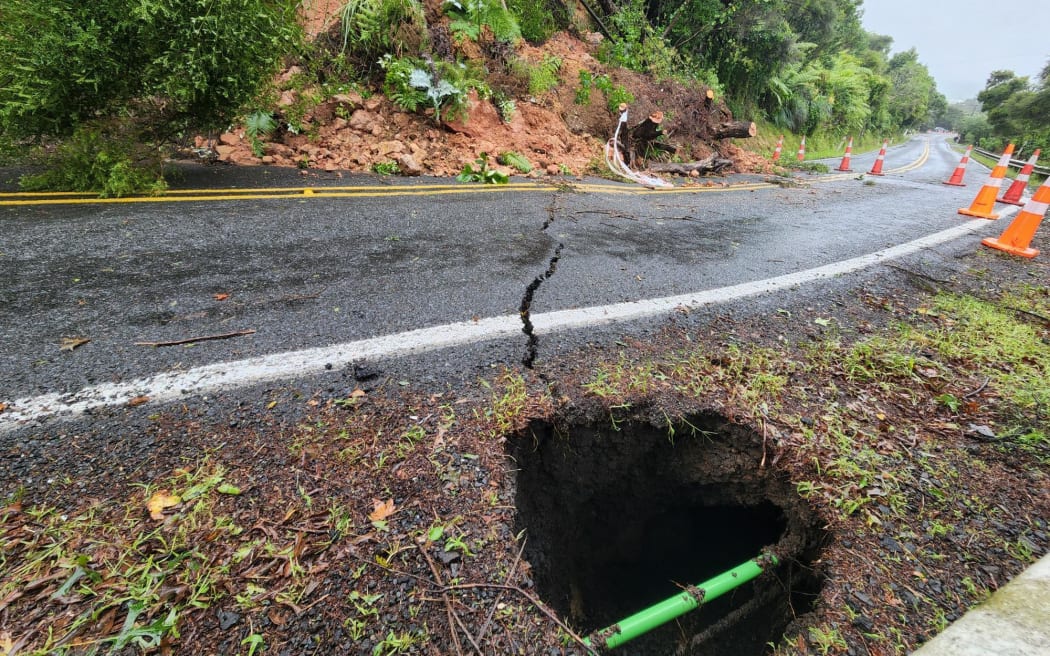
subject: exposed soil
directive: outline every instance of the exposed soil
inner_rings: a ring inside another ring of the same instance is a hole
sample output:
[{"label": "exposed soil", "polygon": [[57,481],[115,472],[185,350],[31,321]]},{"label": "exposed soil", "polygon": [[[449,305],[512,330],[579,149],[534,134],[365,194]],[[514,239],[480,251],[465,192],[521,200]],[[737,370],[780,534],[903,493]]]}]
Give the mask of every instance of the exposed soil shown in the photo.
[{"label": "exposed soil", "polygon": [[[935,308],[934,293],[943,290],[987,300],[1050,344],[1050,264],[968,251],[923,268],[890,269],[812,299],[797,296],[778,307],[675,316],[652,338],[542,357],[533,370],[506,371],[474,386],[418,391],[362,362],[330,389],[289,386],[268,390],[249,401],[215,400],[146,414],[135,408],[100,411],[89,422],[0,437],[0,653],[325,654],[582,654],[581,636],[769,548],[783,563],[737,591],[614,653],[736,654],[807,653],[864,655],[901,654],[915,648],[1050,548],[1050,448],[1007,429],[1021,425],[1050,434],[1047,407],[1022,411],[1005,405],[1006,391],[959,360],[929,350],[908,374],[857,378],[836,358],[860,340],[899,334],[898,325],[951,330],[953,319]],[[605,72],[642,100],[631,111],[641,117],[656,107],[675,117],[668,129],[682,152],[698,158],[716,149],[748,171],[768,165],[728,143],[706,141],[704,122],[689,121],[698,92],[600,68],[589,43],[560,34],[542,51],[562,57],[563,86],[535,102],[522,102],[509,125],[481,102],[463,125],[438,125],[428,116],[399,112],[382,96],[325,98],[306,117],[313,128],[303,135],[283,134],[256,159],[238,129],[221,137],[220,160],[353,171],[396,160],[404,172],[452,175],[482,152],[516,150],[538,164],[537,174],[586,171],[616,120],[602,102],[577,106],[573,84],[580,69]],[[1036,301],[1021,309],[1005,293],[1023,285]],[[1034,245],[1050,252],[1044,231]],[[332,4],[314,0],[319,16]]]},{"label": "exposed soil", "polygon": [[[336,91],[317,85],[301,87],[302,66],[292,65],[275,80],[278,94],[274,110],[281,122],[278,131],[262,140],[261,152],[254,149],[242,125],[220,135],[200,135],[183,155],[242,165],[294,166],[331,172],[370,171],[377,165],[398,168],[403,175],[454,176],[484,152],[492,156],[511,151],[523,155],[533,166],[530,177],[608,173],[602,158],[603,144],[613,135],[619,113],[609,108],[604,92],[594,88],[585,104],[577,101],[581,71],[604,76],[637,99],[629,105],[632,127],[654,111],[663,112],[665,141],[676,149],[680,161],[699,160],[715,152],[735,163],[731,172],[770,172],[770,162],[735,145],[731,139],[713,139],[714,127],[732,116],[721,99],[709,100],[702,85],[687,86],[673,81],[658,82],[634,72],[601,64],[595,57],[600,35],[582,40],[560,32],[539,48],[523,42],[516,46],[516,57],[535,66],[549,57],[560,59],[559,85],[536,98],[528,93],[527,79],[506,66],[508,54],[497,48],[483,48],[469,41],[449,45],[457,55],[484,63],[490,86],[515,99],[516,107],[510,120],[505,122],[491,100],[470,96],[465,115],[437,122],[432,111],[403,112],[379,92],[365,97],[347,88]],[[335,1],[315,0],[304,5],[307,33],[337,52],[343,43]],[[291,114],[301,112],[301,129],[289,130]],[[507,174],[522,175],[518,170],[492,163],[495,169]],[[437,26],[448,19],[434,18]]]},{"label": "exposed soil", "polygon": [[[1045,441],[1021,442],[1012,425],[1048,432],[1046,407],[1022,411],[1003,404],[1007,391],[958,360],[927,351],[913,375],[857,379],[841,361],[853,342],[897,334],[900,322],[920,329],[951,328],[955,319],[935,307],[934,290],[969,294],[1005,308],[1019,308],[1006,291],[1029,290],[1030,305],[1006,312],[1015,324],[1050,344],[1050,265],[966,250],[927,264],[903,264],[812,298],[778,299],[782,307],[675,317],[654,337],[539,359],[536,372],[506,372],[478,386],[417,392],[365,364],[346,372],[343,386],[278,388],[228,407],[220,399],[152,414],[129,408],[99,412],[88,427],[61,426],[0,440],[4,507],[0,520],[4,560],[0,582],[0,644],[15,653],[142,652],[247,654],[252,644],[274,654],[584,653],[575,639],[658,597],[695,584],[714,571],[772,549],[783,566],[720,600],[614,653],[768,653],[767,641],[778,644],[777,653],[903,654],[918,646],[1050,548],[1050,450]],[[771,371],[785,375],[787,387],[766,389]]]}]

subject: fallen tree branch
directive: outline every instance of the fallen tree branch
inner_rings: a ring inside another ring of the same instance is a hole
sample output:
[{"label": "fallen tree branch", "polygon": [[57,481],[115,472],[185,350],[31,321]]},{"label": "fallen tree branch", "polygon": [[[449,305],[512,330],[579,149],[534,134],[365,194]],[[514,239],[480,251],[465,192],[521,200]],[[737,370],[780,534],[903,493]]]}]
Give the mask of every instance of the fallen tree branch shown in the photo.
[{"label": "fallen tree branch", "polygon": [[508,590],[516,592],[527,599],[530,603],[549,618],[581,647],[591,654],[597,654],[594,648],[589,645],[576,633],[570,627],[560,620],[554,612],[547,608],[545,604],[529,592],[518,586],[512,585],[481,583],[467,583],[465,584],[449,585],[444,587],[445,590],[453,590],[483,588],[501,590]]},{"label": "fallen tree branch", "polygon": [[654,163],[649,166],[649,169],[657,173],[671,173],[685,176],[689,176],[710,173],[717,173],[733,165],[733,161],[729,159],[723,158],[713,153],[712,155],[702,160],[686,163]]},{"label": "fallen tree branch", "polygon": [[[456,651],[457,656],[463,656],[461,644],[458,636],[457,627],[463,628],[468,638],[478,651],[479,656],[484,656],[480,649],[459,621],[454,609],[449,595],[447,589],[443,589],[441,594],[446,607],[447,617],[450,635]],[[426,544],[421,545],[417,545],[418,550],[424,557],[433,575],[435,584],[443,587],[442,579],[436,566],[426,550]]]},{"label": "fallen tree branch", "polygon": [[[500,590],[495,599],[484,623],[478,633],[477,639],[479,643],[483,642],[497,608],[502,600],[505,590]],[[514,577],[525,547],[524,539],[522,544],[508,573],[505,580],[505,584],[512,584]]]},{"label": "fallen tree branch", "polygon": [[732,138],[748,138],[756,136],[757,132],[757,125],[752,121],[727,121],[717,126],[714,130],[713,135],[715,139]]},{"label": "fallen tree branch", "polygon": [[135,342],[135,346],[142,346],[161,347],[183,345],[203,341],[219,340],[254,334],[256,331],[252,329],[228,333],[203,336],[178,340],[159,342]]}]

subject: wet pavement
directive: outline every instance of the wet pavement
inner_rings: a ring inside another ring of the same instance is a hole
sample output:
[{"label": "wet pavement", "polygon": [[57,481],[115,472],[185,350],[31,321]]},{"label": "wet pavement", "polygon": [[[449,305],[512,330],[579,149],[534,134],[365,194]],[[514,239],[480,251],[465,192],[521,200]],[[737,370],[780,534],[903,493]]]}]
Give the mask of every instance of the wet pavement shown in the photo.
[{"label": "wet pavement", "polygon": [[[556,248],[562,246],[556,272],[535,291],[531,312],[546,312],[688,293],[776,276],[865,254],[960,224],[956,209],[969,203],[983,174],[973,164],[967,189],[943,186],[959,159],[939,138],[920,137],[888,151],[885,177],[802,175],[802,186],[713,187],[654,192],[603,180],[568,180],[560,187],[523,180],[510,189],[457,185],[454,181],[301,174],[293,170],[219,167],[182,167],[173,189],[293,189],[287,197],[136,203],[29,205],[0,205],[0,343],[0,402],[232,360],[395,334],[414,329],[516,315],[528,285],[547,270]],[[248,335],[162,348],[140,345],[241,332]],[[856,155],[853,169],[868,170],[875,153]],[[74,350],[60,350],[63,338],[90,339]],[[723,181],[741,186],[757,178],[740,176]],[[511,338],[524,348],[525,336]]]}]

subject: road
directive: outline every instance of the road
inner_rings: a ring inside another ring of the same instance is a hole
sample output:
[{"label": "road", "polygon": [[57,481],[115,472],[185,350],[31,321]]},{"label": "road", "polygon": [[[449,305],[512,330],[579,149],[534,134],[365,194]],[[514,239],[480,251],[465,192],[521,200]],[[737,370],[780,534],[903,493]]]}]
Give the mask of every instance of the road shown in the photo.
[{"label": "road", "polygon": [[[467,356],[450,349],[444,363],[449,370],[515,362],[527,349],[518,313],[527,289],[538,278],[530,309],[542,351],[544,334],[608,317],[628,319],[670,312],[666,305],[637,302],[671,297],[676,304],[708,289],[707,301],[718,300],[719,290],[829,266],[965,225],[993,235],[1002,227],[983,221],[966,221],[955,212],[972,201],[987,170],[972,163],[965,188],[942,186],[960,159],[940,137],[921,136],[888,151],[884,177],[860,176],[873,165],[874,152],[853,157],[854,173],[802,177],[801,186],[768,185],[761,176],[735,176],[731,185],[656,191],[600,180],[574,181],[560,187],[529,182],[503,188],[459,185],[447,181],[309,176],[277,169],[187,168],[168,197],[134,202],[81,202],[62,196],[0,195],[0,403],[7,405],[0,426],[62,410],[74,403],[122,403],[135,394],[159,394],[142,379],[165,375],[169,398],[210,388],[194,385],[208,376],[227,387],[351,365],[409,352],[482,343],[487,350]],[[175,346],[141,345],[242,332],[251,334]],[[91,340],[72,350],[60,350],[63,337]]]}]

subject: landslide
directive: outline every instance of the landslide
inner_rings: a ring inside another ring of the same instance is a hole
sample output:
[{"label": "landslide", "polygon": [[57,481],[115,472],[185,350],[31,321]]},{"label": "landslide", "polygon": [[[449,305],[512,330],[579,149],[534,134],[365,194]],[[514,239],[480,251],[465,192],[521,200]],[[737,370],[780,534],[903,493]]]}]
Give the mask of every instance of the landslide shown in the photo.
[{"label": "landslide", "polygon": [[[382,93],[382,85],[374,70],[366,83],[338,84],[331,64],[343,57],[344,33],[338,14],[339,3],[317,1],[303,4],[304,26],[314,45],[313,54],[291,62],[274,81],[270,94],[272,105],[261,109],[277,118],[274,132],[254,137],[244,123],[218,135],[198,135],[181,154],[186,157],[239,165],[295,166],[307,172],[375,172],[414,175],[455,176],[467,165],[474,165],[480,154],[519,153],[533,166],[527,176],[607,174],[601,147],[612,134],[618,119],[617,100],[627,99],[632,127],[654,112],[663,112],[664,141],[673,147],[676,161],[693,161],[714,155],[734,162],[725,172],[769,172],[769,162],[727,140],[712,137],[716,126],[733,118],[724,101],[703,84],[662,80],[603,63],[596,57],[602,40],[601,34],[558,32],[542,45],[530,45],[522,39],[512,46],[498,41],[484,28],[477,41],[449,36],[448,18],[436,6],[426,8],[433,56],[481,67],[493,97],[481,98],[472,90],[461,114],[436,120],[432,111],[404,111]],[[546,92],[530,93],[529,71],[557,61],[557,83]],[[504,118],[495,99],[512,100],[515,109]],[[522,172],[493,162],[492,167],[508,175]],[[586,80],[602,80],[602,88]]]}]

